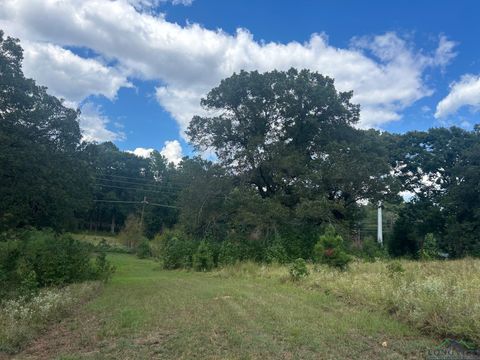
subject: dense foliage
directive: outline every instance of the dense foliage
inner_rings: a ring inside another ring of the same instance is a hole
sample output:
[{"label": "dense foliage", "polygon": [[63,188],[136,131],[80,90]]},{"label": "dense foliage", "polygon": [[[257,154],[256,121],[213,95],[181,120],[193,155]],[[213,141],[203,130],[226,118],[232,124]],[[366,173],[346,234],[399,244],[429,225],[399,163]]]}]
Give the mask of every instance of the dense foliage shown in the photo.
[{"label": "dense foliage", "polygon": [[0,278],[2,285],[0,289],[0,298],[21,295],[28,296],[36,292],[40,288],[58,285],[64,285],[87,280],[102,279],[107,279],[114,270],[105,258],[105,254],[100,250],[96,262],[91,261],[95,249],[91,245],[74,239],[67,235],[58,235],[51,231],[26,230],[9,236],[0,243]]},{"label": "dense foliage", "polygon": [[[187,132],[195,149],[215,154],[216,162],[196,157],[186,158],[176,167],[156,150],[146,159],[120,150],[112,143],[82,143],[78,120],[79,112],[69,108],[21,73],[22,50],[18,41],[0,34],[0,232],[31,227],[64,230],[121,233],[124,244],[142,257],[152,255],[162,260],[166,268],[193,267],[203,271],[220,264],[231,264],[245,260],[286,263],[298,258],[328,262],[345,268],[351,252],[372,260],[385,254],[374,243],[376,201],[383,200],[388,251],[394,256],[425,257],[480,255],[480,126],[468,131],[453,127],[397,134],[355,128],[361,108],[351,102],[352,92],[337,92],[333,79],[308,70],[273,71],[264,73],[243,71],[224,80],[201,101],[212,116],[194,116]],[[414,194],[406,204],[399,195],[403,190]],[[61,237],[57,237],[58,246],[66,246]],[[7,243],[2,243],[2,251],[9,251]],[[37,274],[36,281],[49,282]]]}]

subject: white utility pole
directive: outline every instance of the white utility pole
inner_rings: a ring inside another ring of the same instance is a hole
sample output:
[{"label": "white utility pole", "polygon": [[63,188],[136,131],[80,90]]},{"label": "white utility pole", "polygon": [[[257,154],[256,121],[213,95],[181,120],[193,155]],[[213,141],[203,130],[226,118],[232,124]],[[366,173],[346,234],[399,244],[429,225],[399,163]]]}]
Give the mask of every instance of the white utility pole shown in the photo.
[{"label": "white utility pole", "polygon": [[378,201],[378,207],[377,226],[377,242],[381,245],[379,246],[383,246],[383,238],[382,219],[382,201]]}]

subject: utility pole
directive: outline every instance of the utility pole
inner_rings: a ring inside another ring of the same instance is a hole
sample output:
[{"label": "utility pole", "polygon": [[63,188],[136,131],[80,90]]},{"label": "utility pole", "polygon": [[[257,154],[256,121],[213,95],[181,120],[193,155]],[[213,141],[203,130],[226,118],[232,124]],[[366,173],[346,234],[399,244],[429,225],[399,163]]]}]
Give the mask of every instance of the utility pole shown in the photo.
[{"label": "utility pole", "polygon": [[383,246],[383,241],[382,216],[382,210],[383,204],[382,206],[382,201],[378,201],[377,220],[377,242],[381,245],[379,246]]},{"label": "utility pole", "polygon": [[140,228],[143,229],[143,221],[144,215],[145,205],[148,204],[146,196],[144,196],[144,198],[142,202],[143,206],[142,204],[141,218],[140,223]]}]

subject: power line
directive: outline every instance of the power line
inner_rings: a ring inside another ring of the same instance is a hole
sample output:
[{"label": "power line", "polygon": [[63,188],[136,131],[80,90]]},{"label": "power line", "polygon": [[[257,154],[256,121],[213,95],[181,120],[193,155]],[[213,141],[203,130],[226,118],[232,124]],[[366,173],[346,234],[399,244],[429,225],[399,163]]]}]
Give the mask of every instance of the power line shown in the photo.
[{"label": "power line", "polygon": [[[115,188],[133,191],[140,192],[145,192],[163,194],[174,194],[174,196],[177,192],[173,190],[165,189],[152,190],[133,187],[120,186],[105,184],[96,183],[95,186],[110,188]],[[211,194],[207,197],[219,198],[223,199],[227,196],[223,195],[219,195]]]},{"label": "power line", "polygon": [[170,208],[181,209],[181,207],[170,205],[154,203],[149,202],[145,200],[143,201],[131,201],[111,200],[99,200],[95,199],[94,202],[98,202],[115,203],[120,203],[139,204],[143,204],[155,206],[162,207]]},{"label": "power line", "polygon": [[[98,176],[101,177],[106,177],[121,178],[129,180],[141,181],[153,183],[156,183],[155,179],[150,179],[138,177],[132,177],[119,175],[107,174],[102,174]],[[180,184],[185,184],[189,185],[193,182],[186,181],[182,181],[176,180],[173,182]]]},{"label": "power line", "polygon": [[178,185],[172,182],[165,183],[165,182],[159,183],[161,182],[154,182],[144,183],[126,180],[120,179],[110,179],[99,177],[93,177],[98,182],[119,183],[128,185],[139,186],[156,189],[164,189],[180,191],[187,189],[191,184],[187,185]]},{"label": "power line", "polygon": [[[162,185],[158,184],[150,184],[134,182],[122,180],[112,179],[95,178],[97,181],[121,183],[124,183],[129,185],[142,186],[150,187],[155,189],[159,189]],[[172,190],[174,189],[179,190],[184,189],[175,185],[170,189]],[[167,186],[166,184],[162,186]]]}]

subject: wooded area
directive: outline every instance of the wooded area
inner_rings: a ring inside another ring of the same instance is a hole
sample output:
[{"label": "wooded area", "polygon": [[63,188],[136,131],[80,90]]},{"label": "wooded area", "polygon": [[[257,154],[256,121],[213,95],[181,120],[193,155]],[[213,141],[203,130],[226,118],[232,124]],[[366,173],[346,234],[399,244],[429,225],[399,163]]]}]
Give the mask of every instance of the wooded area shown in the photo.
[{"label": "wooded area", "polygon": [[[47,93],[47,89],[24,77],[22,70],[22,50],[18,41],[0,33],[0,228],[5,239],[13,231],[28,227],[53,229],[58,232],[75,231],[118,232],[123,228],[129,215],[135,216],[146,238],[153,239],[158,233],[178,239],[187,239],[194,247],[203,242],[213,254],[214,259],[269,261],[302,258],[311,260],[319,236],[330,224],[343,237],[347,252],[361,251],[362,243],[374,242],[369,235],[377,201],[382,200],[390,217],[391,231],[387,235],[386,247],[391,256],[419,257],[427,235],[436,250],[451,257],[480,256],[480,126],[471,131],[458,128],[436,128],[399,134],[356,128],[362,108],[351,102],[352,93],[336,91],[333,79],[308,70],[275,71],[263,73],[243,71],[224,80],[201,101],[212,116],[193,118],[186,134],[199,154],[214,153],[214,162],[198,156],[186,158],[176,167],[156,151],[147,159],[120,150],[112,143],[83,143],[78,121],[79,111],[66,107],[62,101]],[[399,194],[412,193],[413,197],[406,203]]]}]

